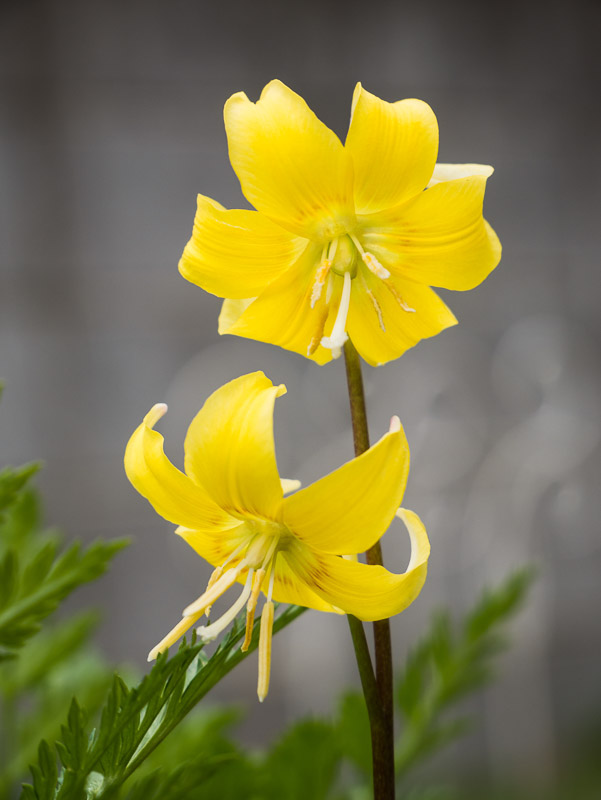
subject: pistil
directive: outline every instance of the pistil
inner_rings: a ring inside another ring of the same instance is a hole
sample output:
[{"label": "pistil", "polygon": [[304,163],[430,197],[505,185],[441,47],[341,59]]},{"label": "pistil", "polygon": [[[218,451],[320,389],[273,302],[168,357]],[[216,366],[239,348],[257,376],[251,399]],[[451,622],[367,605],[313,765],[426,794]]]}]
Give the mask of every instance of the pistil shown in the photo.
[{"label": "pistil", "polygon": [[340,356],[342,347],[348,338],[346,331],[346,322],[350,305],[351,289],[351,276],[350,272],[345,272],[343,279],[343,287],[339,306],[335,322],[329,337],[322,337],[321,342],[322,346],[332,350],[333,357],[336,358]]},{"label": "pistil", "polygon": [[220,618],[210,625],[197,627],[197,634],[203,642],[211,642],[233,621],[239,612],[247,602],[251,592],[254,569],[250,568],[248,572],[247,578],[243,589],[239,597],[225,613]]}]

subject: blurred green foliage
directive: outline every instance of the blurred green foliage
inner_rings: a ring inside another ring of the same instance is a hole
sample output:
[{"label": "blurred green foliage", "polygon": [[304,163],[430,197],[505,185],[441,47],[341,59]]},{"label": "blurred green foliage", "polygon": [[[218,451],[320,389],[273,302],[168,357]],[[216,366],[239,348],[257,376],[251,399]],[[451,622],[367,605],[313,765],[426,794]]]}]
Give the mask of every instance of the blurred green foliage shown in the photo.
[{"label": "blurred green foliage", "polygon": [[66,620],[49,624],[40,632],[41,624],[73,590],[103,573],[112,557],[125,545],[125,541],[97,542],[84,551],[76,544],[65,548],[58,532],[40,530],[37,495],[28,486],[37,469],[37,464],[16,469],[7,468],[0,472],[0,706],[2,713],[0,732],[0,798],[14,797],[14,785],[27,774],[28,766],[35,758],[40,738],[54,739],[60,737],[60,723],[64,718],[74,693],[78,695],[93,714],[101,705],[111,678],[110,669],[89,647],[89,639],[98,617],[92,612],[75,615]]}]

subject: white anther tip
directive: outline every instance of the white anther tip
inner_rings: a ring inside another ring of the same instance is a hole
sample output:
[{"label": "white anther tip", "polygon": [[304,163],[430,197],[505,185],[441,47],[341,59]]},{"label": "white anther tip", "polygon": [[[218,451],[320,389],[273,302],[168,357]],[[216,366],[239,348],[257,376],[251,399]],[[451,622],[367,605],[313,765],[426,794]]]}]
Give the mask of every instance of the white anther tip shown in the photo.
[{"label": "white anther tip", "polygon": [[397,415],[393,415],[390,422],[389,432],[394,433],[392,432],[397,432],[401,430],[401,423],[400,419]]},{"label": "white anther tip", "polygon": [[210,632],[207,626],[200,626],[195,630],[198,636],[202,643],[207,643],[212,642],[216,638],[216,634]]},{"label": "white anther tip", "polygon": [[160,651],[155,647],[149,653],[147,657],[147,662],[151,662],[155,660]]}]

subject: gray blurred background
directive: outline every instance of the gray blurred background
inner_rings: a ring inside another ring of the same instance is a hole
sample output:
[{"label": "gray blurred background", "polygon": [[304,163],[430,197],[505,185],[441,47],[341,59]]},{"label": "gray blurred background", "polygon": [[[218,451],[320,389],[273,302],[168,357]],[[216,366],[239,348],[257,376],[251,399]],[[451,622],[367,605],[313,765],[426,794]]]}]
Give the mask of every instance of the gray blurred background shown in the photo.
[{"label": "gray blurred background", "polygon": [[[218,300],[181,279],[176,264],[191,231],[197,191],[232,207],[246,207],[228,158],[221,109],[229,94],[243,89],[254,100],[267,80],[277,76],[303,95],[319,116],[344,139],[355,81],[388,100],[416,96],[431,103],[440,121],[440,161],[492,163],[497,169],[488,186],[485,211],[505,246],[501,265],[480,288],[468,293],[444,293],[461,325],[420,344],[397,362],[365,373],[372,435],[380,436],[394,411],[402,417],[412,451],[412,468],[405,503],[424,517],[433,546],[429,579],[417,603],[393,623],[399,660],[437,606],[466,609],[482,587],[524,562],[537,562],[541,574],[530,605],[514,629],[514,649],[503,659],[501,680],[477,702],[477,731],[438,765],[441,771],[476,769],[494,779],[511,776],[544,792],[601,717],[600,659],[599,406],[601,395],[599,291],[599,3],[590,3],[306,2],[33,2],[4,2],[0,16],[0,89],[2,100],[0,147],[0,371],[7,385],[0,416],[1,464],[43,458],[47,465],[40,478],[48,521],[81,538],[130,534],[135,542],[101,583],[79,594],[79,603],[100,603],[105,613],[100,643],[111,659],[144,665],[147,651],[178,620],[181,608],[201,592],[209,570],[130,487],[122,470],[125,441],[153,402],[167,401],[171,410],[161,425],[171,457],[180,464],[186,425],[210,392],[227,380],[259,367],[290,391],[276,406],[276,443],[281,474],[310,482],[353,455],[342,362],[319,368],[301,357],[263,344],[217,335]],[[250,658],[213,695],[251,707],[239,735],[266,742],[289,720],[309,711],[327,712],[337,691],[357,679],[345,620],[311,612],[275,639],[272,692],[263,708],[254,702],[256,659]],[[403,570],[408,550],[399,529],[383,540],[388,565]]]}]

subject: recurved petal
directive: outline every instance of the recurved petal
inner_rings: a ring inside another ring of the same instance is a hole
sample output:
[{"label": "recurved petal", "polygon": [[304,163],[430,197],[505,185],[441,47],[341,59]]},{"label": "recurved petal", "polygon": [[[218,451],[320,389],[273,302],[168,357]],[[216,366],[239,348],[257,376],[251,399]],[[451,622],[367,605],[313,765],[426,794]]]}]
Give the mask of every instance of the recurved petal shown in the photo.
[{"label": "recurved petal", "polygon": [[367,451],[318,481],[285,499],[282,508],[283,520],[299,538],[310,547],[325,553],[341,555],[358,553],[367,550],[385,533],[399,506],[405,489],[409,467],[409,451],[404,432],[395,418],[394,428]]},{"label": "recurved petal", "polygon": [[275,399],[287,392],[284,385],[275,386],[262,372],[254,372],[231,381],[212,393],[190,425],[185,441],[185,471],[204,488],[222,507],[234,512],[272,517],[276,513],[283,496],[276,462],[273,431],[273,411]]},{"label": "recurved petal", "polygon": [[397,358],[422,339],[433,336],[457,322],[455,316],[433,290],[424,285],[392,277],[384,281],[365,270],[353,281],[353,290],[347,323],[348,334],[361,356],[374,367]]},{"label": "recurved petal", "polygon": [[430,106],[421,100],[409,99],[389,103],[368,92],[357,83],[353,100],[353,110],[345,147],[352,156],[354,169],[354,194],[356,213],[368,214],[395,206],[423,191],[432,175],[438,150],[438,127],[436,118]]},{"label": "recurved petal", "polygon": [[366,621],[384,619],[398,614],[410,605],[420,592],[426,577],[430,546],[424,526],[418,516],[411,511],[400,509],[398,515],[407,527],[411,538],[412,552],[410,563],[406,572],[402,574],[395,574],[380,566],[371,566],[337,556],[319,553],[305,548],[299,548],[289,562],[296,575],[323,599],[346,612]]},{"label": "recurved petal", "polygon": [[302,98],[278,80],[273,80],[265,87],[258,102],[253,104],[243,92],[235,94],[225,103],[224,115],[231,163],[240,181],[243,193],[256,209],[293,233],[310,238],[321,235],[322,227],[333,219],[340,219],[341,224],[353,215],[352,198],[352,163],[338,137],[318,119]]},{"label": "recurved petal", "polygon": [[493,166],[472,163],[464,164],[458,164],[436,163],[432,176],[428,184],[428,188],[438,183],[451,180],[478,175],[488,178],[493,174],[494,170]]},{"label": "recurved petal", "polygon": [[306,241],[289,233],[258,212],[245,210],[227,210],[209,198],[199,195],[192,237],[186,246],[179,264],[179,270],[187,280],[220,297],[245,298],[257,295],[295,261],[306,246]]},{"label": "recurved petal", "polygon": [[222,529],[236,525],[240,522],[234,519],[217,505],[204,488],[198,485],[174,466],[166,457],[163,450],[164,438],[152,428],[168,409],[165,404],[157,404],[151,410],[131,437],[126,448],[124,463],[127,476],[136,490],[146,498],[160,515],[171,522],[204,531],[214,529]]},{"label": "recurved petal", "polygon": [[363,238],[365,248],[374,254],[392,273],[420,283],[455,290],[467,290],[479,285],[499,263],[501,255],[501,245],[494,231],[483,218],[482,212],[486,180],[485,175],[472,175],[436,184],[402,207],[375,216],[373,224],[366,228]]},{"label": "recurved petal", "polygon": [[325,301],[326,290],[322,291],[320,298],[311,306],[315,277],[321,251],[319,247],[310,245],[297,263],[266,288],[262,294],[249,304],[245,301],[225,301],[219,320],[219,333],[235,335],[277,345],[310,358],[321,365],[332,359],[332,352],[319,344],[323,334],[333,322],[336,308],[334,302],[328,306]]}]

